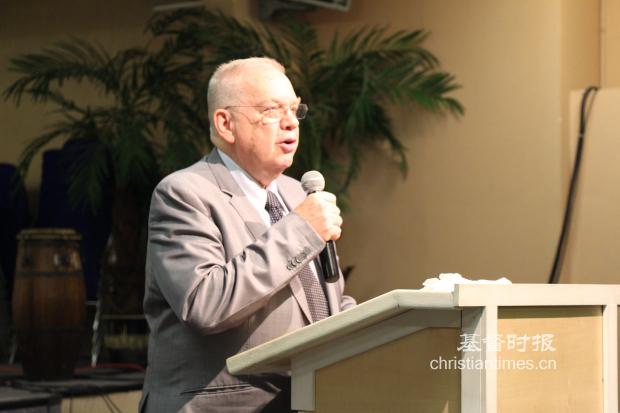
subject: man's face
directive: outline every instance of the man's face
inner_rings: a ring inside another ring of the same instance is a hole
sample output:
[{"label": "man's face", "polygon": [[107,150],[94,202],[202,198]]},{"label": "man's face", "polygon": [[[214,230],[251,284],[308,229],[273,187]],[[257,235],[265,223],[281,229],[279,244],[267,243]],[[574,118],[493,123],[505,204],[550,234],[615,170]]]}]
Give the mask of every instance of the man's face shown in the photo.
[{"label": "man's face", "polygon": [[248,77],[240,82],[239,106],[256,106],[231,108],[232,120],[231,125],[235,140],[232,146],[233,157],[237,163],[249,173],[261,184],[265,186],[280,175],[285,169],[291,166],[299,141],[299,122],[292,111],[288,111],[279,121],[271,122],[262,120],[267,109],[277,107],[289,107],[300,102],[288,78],[282,73],[272,68],[261,68]]}]

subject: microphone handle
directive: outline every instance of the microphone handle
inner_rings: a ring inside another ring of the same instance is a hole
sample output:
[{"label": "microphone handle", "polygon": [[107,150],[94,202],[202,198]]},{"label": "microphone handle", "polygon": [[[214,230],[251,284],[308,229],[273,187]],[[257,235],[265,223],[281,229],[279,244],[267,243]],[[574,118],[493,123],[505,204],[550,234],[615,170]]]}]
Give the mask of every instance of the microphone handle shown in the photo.
[{"label": "microphone handle", "polygon": [[[335,243],[332,239],[326,243],[325,248],[321,251],[319,255],[320,263],[322,268],[323,276],[326,282],[332,283],[338,281],[339,277],[339,271],[337,259],[337,255]],[[309,195],[318,191],[312,191],[307,194]]]},{"label": "microphone handle", "polygon": [[339,277],[339,273],[337,260],[337,256],[335,243],[332,239],[326,243],[326,247],[322,250],[319,256],[321,265],[323,270],[323,274],[326,282],[332,283],[338,281]]}]

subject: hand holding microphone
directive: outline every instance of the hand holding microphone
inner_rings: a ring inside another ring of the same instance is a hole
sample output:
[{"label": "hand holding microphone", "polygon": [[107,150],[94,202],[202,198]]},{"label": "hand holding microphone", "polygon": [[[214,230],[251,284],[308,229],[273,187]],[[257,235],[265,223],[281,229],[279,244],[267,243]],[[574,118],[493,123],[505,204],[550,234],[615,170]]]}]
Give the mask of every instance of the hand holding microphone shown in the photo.
[{"label": "hand holding microphone", "polygon": [[340,239],[341,231],[341,226],[343,221],[340,215],[340,210],[336,204],[336,196],[328,192],[323,191],[325,184],[323,176],[318,171],[309,171],[304,174],[301,180],[304,190],[308,193],[308,197],[295,209],[295,212],[302,216],[327,243],[325,248],[320,254],[320,259],[323,270],[324,277],[327,282],[333,282],[337,281],[339,277],[339,273],[337,261],[337,255],[334,240]]},{"label": "hand holding microphone", "polygon": [[307,198],[295,209],[295,212],[302,216],[312,227],[324,241],[336,240],[340,237],[342,221],[339,208],[336,205],[336,196],[330,193],[321,191],[309,194]]}]

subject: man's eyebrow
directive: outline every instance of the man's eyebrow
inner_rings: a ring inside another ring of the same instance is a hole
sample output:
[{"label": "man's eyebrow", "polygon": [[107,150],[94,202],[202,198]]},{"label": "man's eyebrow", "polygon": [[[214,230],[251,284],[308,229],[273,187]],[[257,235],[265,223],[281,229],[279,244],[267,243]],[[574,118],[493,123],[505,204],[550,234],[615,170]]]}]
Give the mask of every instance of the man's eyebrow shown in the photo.
[{"label": "man's eyebrow", "polygon": [[[262,101],[257,105],[255,106],[270,106],[274,104],[277,105],[287,104],[280,100],[273,98],[268,100]],[[301,97],[296,97],[295,101],[291,104],[299,104],[301,101]]]}]

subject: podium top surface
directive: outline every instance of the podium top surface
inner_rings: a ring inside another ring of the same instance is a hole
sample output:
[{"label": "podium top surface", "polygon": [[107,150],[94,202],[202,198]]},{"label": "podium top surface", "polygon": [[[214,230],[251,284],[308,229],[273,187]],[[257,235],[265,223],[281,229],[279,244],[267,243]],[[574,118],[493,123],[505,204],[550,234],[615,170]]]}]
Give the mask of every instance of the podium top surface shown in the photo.
[{"label": "podium top surface", "polygon": [[604,305],[614,303],[620,303],[620,285],[602,284],[513,284],[509,285],[491,284],[462,284],[456,285],[453,294],[455,307],[510,306],[557,306]]},{"label": "podium top surface", "polygon": [[546,284],[514,284],[510,285],[490,284],[461,284],[455,286],[454,292],[436,292],[416,290],[394,290],[362,303],[355,307],[258,346],[227,359],[228,370],[233,374],[246,374],[261,371],[289,371],[292,357],[299,353],[406,312],[414,310],[458,310],[469,307],[502,306],[570,306],[593,305],[620,305],[620,285]]}]

